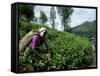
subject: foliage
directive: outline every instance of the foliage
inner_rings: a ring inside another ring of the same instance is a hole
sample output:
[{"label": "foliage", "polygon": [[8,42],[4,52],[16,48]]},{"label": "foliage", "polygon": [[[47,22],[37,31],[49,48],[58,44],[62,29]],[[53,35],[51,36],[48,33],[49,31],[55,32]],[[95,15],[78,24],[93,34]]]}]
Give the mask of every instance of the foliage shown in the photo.
[{"label": "foliage", "polygon": [[[30,72],[40,71],[63,70],[75,69],[90,68],[90,66],[93,62],[94,56],[95,58],[95,53],[92,49],[91,47],[91,43],[89,42],[87,38],[83,38],[79,36],[69,33],[65,32],[61,32],[54,29],[52,29],[46,26],[43,27],[46,27],[48,30],[48,39],[49,43],[48,45],[50,53],[46,50],[41,48],[43,47],[41,45],[37,51],[41,54],[43,58],[39,58],[34,52],[30,52],[29,54],[25,53],[24,49],[23,51],[19,53],[19,71],[22,72],[28,72],[32,71]],[[21,27],[20,29],[24,29],[25,31],[23,36],[22,35],[21,36],[22,32],[19,33],[21,37],[22,39],[22,37],[28,33],[27,28],[25,26],[28,25],[28,24],[33,26],[31,28],[35,30],[35,31],[39,29],[41,27],[43,26],[41,26],[36,24],[32,24],[25,22],[21,22],[21,26],[24,26],[23,28]]]},{"label": "foliage", "polygon": [[31,29],[32,31],[32,24],[28,22],[26,21],[28,20],[23,20],[21,21],[20,19],[19,24],[19,39],[21,39],[21,37],[25,36],[25,34],[29,32]]},{"label": "foliage", "polygon": [[42,11],[40,11],[40,21],[42,24],[46,23],[48,19],[47,18],[46,14]]},{"label": "foliage", "polygon": [[56,12],[54,9],[53,5],[50,10],[50,20],[52,28],[55,28],[55,24]]},{"label": "foliage", "polygon": [[83,23],[78,26],[72,28],[71,31],[73,33],[77,34],[81,36],[84,36],[90,38],[91,37],[95,37],[96,33],[96,21],[93,21],[89,22],[87,21]]},{"label": "foliage", "polygon": [[33,17],[34,19],[34,6],[30,5],[19,5],[19,13],[21,18],[24,14],[25,16],[26,17],[28,21],[32,20]]},{"label": "foliage", "polygon": [[73,13],[73,9],[70,7],[65,7],[61,6],[63,7],[57,7],[58,11],[58,15],[59,14],[61,18],[61,22],[63,26],[64,30],[65,31],[69,31],[70,29],[70,24],[69,26],[70,18],[71,14]]}]

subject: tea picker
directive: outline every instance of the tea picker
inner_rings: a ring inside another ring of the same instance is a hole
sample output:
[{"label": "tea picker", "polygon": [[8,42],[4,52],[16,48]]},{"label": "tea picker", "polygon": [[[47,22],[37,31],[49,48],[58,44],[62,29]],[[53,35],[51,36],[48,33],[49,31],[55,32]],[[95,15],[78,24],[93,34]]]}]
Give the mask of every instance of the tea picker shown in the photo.
[{"label": "tea picker", "polygon": [[[47,51],[48,49],[48,42],[46,37],[47,35],[47,29],[43,27],[39,29],[38,33],[33,33],[35,34],[30,33],[32,34],[28,37],[26,34],[27,38],[26,39],[30,38],[28,39],[31,39],[27,41],[27,39],[26,42],[28,42],[28,41],[30,42],[25,45],[27,46],[27,44],[29,44],[28,47],[27,47],[26,47],[25,52],[27,53],[31,52],[30,51],[35,53],[36,54],[40,57],[42,58],[43,57],[39,54],[38,49],[39,46],[44,44],[46,48]],[[33,31],[32,30],[32,32],[33,32]],[[29,35],[29,34],[28,33],[28,35]],[[31,35],[32,35],[32,36],[31,37]]]}]

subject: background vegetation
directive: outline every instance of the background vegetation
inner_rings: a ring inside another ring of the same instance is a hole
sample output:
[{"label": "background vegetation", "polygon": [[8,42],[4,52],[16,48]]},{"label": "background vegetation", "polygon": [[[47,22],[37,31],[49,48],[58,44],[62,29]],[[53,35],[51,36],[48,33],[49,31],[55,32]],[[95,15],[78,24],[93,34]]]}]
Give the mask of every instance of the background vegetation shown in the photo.
[{"label": "background vegetation", "polygon": [[75,27],[71,29],[71,32],[77,34],[81,36],[84,36],[89,38],[94,37],[96,37],[96,21],[95,20],[90,22],[87,21],[83,23],[82,24]]}]

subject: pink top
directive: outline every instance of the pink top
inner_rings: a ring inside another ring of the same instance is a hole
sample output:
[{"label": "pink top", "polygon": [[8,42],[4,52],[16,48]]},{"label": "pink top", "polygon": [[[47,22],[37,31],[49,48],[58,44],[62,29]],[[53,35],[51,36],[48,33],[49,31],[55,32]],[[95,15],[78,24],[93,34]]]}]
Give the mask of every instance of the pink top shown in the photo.
[{"label": "pink top", "polygon": [[39,45],[44,43],[46,47],[48,43],[48,41],[46,39],[42,38],[37,34],[35,34],[34,36],[33,34],[32,41],[32,48],[34,49],[38,47]]}]

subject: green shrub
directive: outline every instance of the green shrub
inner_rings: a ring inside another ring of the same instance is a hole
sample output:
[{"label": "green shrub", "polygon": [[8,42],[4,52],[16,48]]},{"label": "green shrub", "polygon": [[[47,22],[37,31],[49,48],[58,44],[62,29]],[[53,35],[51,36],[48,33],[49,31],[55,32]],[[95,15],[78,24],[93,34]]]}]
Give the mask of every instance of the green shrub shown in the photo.
[{"label": "green shrub", "polygon": [[[52,29],[46,26],[43,27],[46,27],[48,30],[48,39],[49,43],[48,45],[50,53],[51,51],[50,55],[44,48],[43,50],[40,46],[40,51],[43,57],[43,59],[40,58],[35,54],[34,53],[28,54],[25,53],[23,49],[23,51],[19,53],[19,71],[22,72],[35,71],[39,71],[56,70],[64,70],[75,69],[90,68],[90,67],[93,62],[94,56],[95,58],[95,53],[92,49],[91,47],[91,43],[89,42],[87,38],[83,38],[79,36],[75,35],[71,33],[65,32],[61,32],[54,29]],[[32,24],[32,27],[30,27],[36,31],[41,27],[42,27],[42,25]],[[26,33],[27,28],[25,28],[23,27],[25,32],[24,36],[28,31]],[[20,30],[20,36],[22,32]],[[21,23],[25,26],[24,24],[26,23]]]}]

